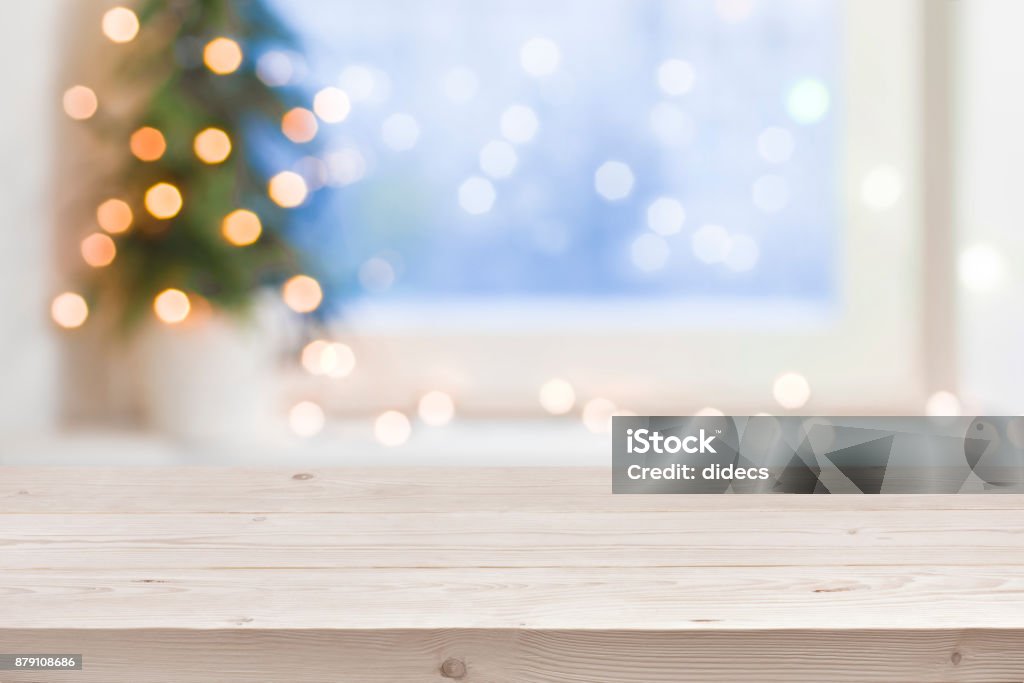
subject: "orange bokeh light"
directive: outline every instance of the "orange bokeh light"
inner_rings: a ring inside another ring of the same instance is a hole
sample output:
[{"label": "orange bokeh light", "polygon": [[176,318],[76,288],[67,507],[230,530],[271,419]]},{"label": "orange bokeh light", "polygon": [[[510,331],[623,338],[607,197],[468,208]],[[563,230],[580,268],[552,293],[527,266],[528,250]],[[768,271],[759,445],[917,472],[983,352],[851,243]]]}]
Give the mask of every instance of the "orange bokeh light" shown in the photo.
[{"label": "orange bokeh light", "polygon": [[238,69],[242,62],[243,54],[241,49],[237,42],[225,37],[219,37],[212,40],[205,46],[203,55],[204,63],[211,71],[219,75],[226,75],[232,73]]},{"label": "orange bokeh light", "polygon": [[90,266],[96,268],[104,267],[110,265],[115,259],[117,252],[116,246],[113,240],[107,235],[103,233],[93,233],[84,239],[81,243],[80,248],[81,254],[85,262]]},{"label": "orange bokeh light", "polygon": [[140,160],[146,162],[156,161],[162,157],[166,150],[166,142],[162,133],[157,129],[150,127],[143,127],[134,132],[130,139],[130,148],[132,153]]},{"label": "orange bokeh light", "polygon": [[317,119],[313,112],[303,108],[298,107],[290,110],[282,116],[281,128],[284,135],[294,143],[305,143],[311,141],[316,135],[318,131]]},{"label": "orange bokeh light", "polygon": [[101,203],[97,209],[96,215],[98,225],[107,232],[113,234],[123,233],[131,227],[133,220],[133,214],[129,205],[121,199],[112,198]]},{"label": "orange bokeh light", "polygon": [[322,301],[323,296],[321,287],[315,279],[306,275],[297,275],[286,282],[282,289],[283,300],[287,306],[297,313],[308,313],[317,309]]},{"label": "orange bokeh light", "polygon": [[191,303],[187,294],[177,289],[167,289],[160,293],[154,300],[153,308],[158,319],[167,324],[173,325],[184,321],[188,316],[191,310]]},{"label": "orange bokeh light", "polygon": [[69,117],[75,120],[86,120],[92,117],[96,112],[98,108],[98,100],[94,90],[79,84],[68,89],[63,96],[63,106],[66,113]]},{"label": "orange bokeh light", "polygon": [[299,174],[289,171],[285,171],[274,176],[269,182],[268,193],[273,202],[284,208],[293,208],[303,204],[308,194],[308,188],[306,182]]},{"label": "orange bokeh light", "polygon": [[180,191],[173,185],[162,182],[154,185],[148,189],[145,195],[145,205],[148,211],[155,217],[159,219],[171,219],[179,213],[183,205],[183,201]]},{"label": "orange bokeh light", "polygon": [[193,146],[196,156],[206,164],[215,164],[220,163],[227,159],[232,149],[231,141],[227,133],[217,128],[210,127],[205,129],[196,135]]},{"label": "orange bokeh light", "polygon": [[74,329],[82,326],[88,318],[89,312],[88,305],[82,296],[73,292],[66,292],[56,296],[51,305],[51,316],[55,323],[61,327],[68,329]]}]

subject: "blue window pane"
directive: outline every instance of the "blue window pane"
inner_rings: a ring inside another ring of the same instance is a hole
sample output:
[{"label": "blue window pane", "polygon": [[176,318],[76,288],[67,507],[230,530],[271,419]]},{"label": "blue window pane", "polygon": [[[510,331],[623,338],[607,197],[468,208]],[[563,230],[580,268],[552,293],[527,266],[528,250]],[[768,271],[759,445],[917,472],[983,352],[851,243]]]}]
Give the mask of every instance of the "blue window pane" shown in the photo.
[{"label": "blue window pane", "polygon": [[724,0],[559,0],[280,0],[280,11],[302,37],[306,54],[302,85],[311,95],[324,85],[341,87],[353,103],[344,122],[321,125],[325,163],[308,161],[302,170],[326,175],[315,209],[299,215],[293,237],[311,257],[335,298],[388,300],[508,297],[769,297],[827,303],[834,295],[840,225],[838,180],[841,19],[839,2]]}]

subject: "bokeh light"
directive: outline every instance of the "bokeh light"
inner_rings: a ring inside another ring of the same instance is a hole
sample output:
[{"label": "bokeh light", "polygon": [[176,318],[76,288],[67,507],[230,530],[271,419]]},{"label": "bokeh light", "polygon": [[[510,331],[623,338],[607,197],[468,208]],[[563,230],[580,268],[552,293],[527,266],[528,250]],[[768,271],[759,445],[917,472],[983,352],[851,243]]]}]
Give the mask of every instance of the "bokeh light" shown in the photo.
[{"label": "bokeh light", "polygon": [[232,150],[232,146],[230,138],[226,132],[217,128],[211,127],[203,130],[196,135],[194,139],[193,148],[196,155],[203,162],[209,164],[220,164],[228,158]]},{"label": "bokeh light", "polygon": [[130,138],[130,151],[140,160],[146,162],[152,162],[161,158],[166,150],[166,143],[164,135],[154,127],[142,127],[135,131]]},{"label": "bokeh light", "polygon": [[172,288],[163,291],[155,297],[153,307],[155,314],[161,322],[171,325],[183,322],[189,315],[192,309],[191,302],[187,294],[181,290]]},{"label": "bokeh light", "polygon": [[787,129],[779,127],[770,127],[763,130],[758,137],[757,146],[759,154],[766,162],[774,164],[781,164],[789,161],[792,157],[795,146],[794,136]]},{"label": "bokeh light", "polygon": [[753,270],[760,260],[760,248],[756,240],[752,236],[740,234],[730,238],[728,249],[722,261],[727,268],[736,272],[743,272]]},{"label": "bokeh light", "polygon": [[323,430],[326,420],[324,410],[317,404],[310,401],[302,401],[291,408],[289,412],[289,426],[297,436],[304,438],[310,438],[317,435]]},{"label": "bokeh light", "polygon": [[318,376],[325,376],[337,379],[348,377],[354,370],[356,366],[356,358],[354,352],[348,345],[338,342],[330,342],[322,339],[318,339],[311,342],[304,347],[301,354],[301,362],[304,368],[311,374]]},{"label": "bokeh light", "polygon": [[472,215],[480,215],[489,212],[492,208],[496,200],[496,190],[490,181],[482,177],[474,176],[464,181],[460,186],[458,192],[458,201],[463,210]]},{"label": "bokeh light", "polygon": [[64,329],[72,329],[80,327],[85,323],[89,315],[89,310],[86,301],[80,294],[73,292],[66,292],[56,296],[51,305],[51,316],[55,323]]},{"label": "bokeh light", "polygon": [[560,378],[555,378],[548,381],[541,386],[538,397],[541,405],[546,411],[554,415],[563,415],[571,411],[576,401],[575,390],[569,382]]},{"label": "bokeh light", "polygon": [[75,120],[86,120],[92,117],[96,112],[98,108],[98,98],[93,90],[83,85],[76,85],[66,90],[63,96],[63,107],[66,114],[71,118]]},{"label": "bokeh light", "polygon": [[791,118],[798,124],[807,125],[816,123],[825,117],[830,107],[830,95],[828,89],[822,82],[815,79],[808,78],[798,81],[790,90],[786,99],[786,108]]},{"label": "bokeh light", "polygon": [[322,289],[316,280],[306,275],[297,275],[286,281],[282,288],[282,296],[286,305],[297,313],[308,313],[317,309],[321,304],[323,297]]},{"label": "bokeh light", "polygon": [[395,269],[387,259],[380,257],[371,257],[359,269],[359,282],[367,291],[379,293],[388,290],[393,285],[396,278]]},{"label": "bokeh light", "polygon": [[590,400],[584,406],[582,412],[582,420],[586,428],[590,431],[596,434],[605,434],[610,433],[612,425],[612,417],[617,414],[617,407],[611,400],[599,397]]},{"label": "bokeh light", "polygon": [[131,227],[133,220],[133,213],[129,205],[121,199],[112,198],[101,203],[97,208],[96,215],[98,225],[107,232],[113,234],[123,233]]},{"label": "bokeh light", "polygon": [[130,9],[123,7],[114,7],[107,11],[102,18],[102,31],[107,38],[116,43],[126,43],[131,41],[137,36],[140,27],[137,15]]},{"label": "bokeh light", "polygon": [[793,372],[788,372],[777,377],[774,382],[772,391],[774,399],[786,410],[796,410],[805,406],[810,397],[811,391],[809,383],[803,375]]},{"label": "bokeh light", "polygon": [[268,194],[272,201],[284,208],[293,208],[299,206],[306,200],[308,193],[308,187],[301,175],[291,171],[284,171],[272,177],[268,185]]},{"label": "bokeh light", "polygon": [[657,79],[659,87],[668,96],[679,96],[688,93],[693,87],[695,80],[695,71],[690,63],[680,59],[668,59],[659,66],[657,73]]},{"label": "bokeh light", "polygon": [[203,53],[203,60],[208,69],[217,75],[226,75],[235,72],[241,65],[243,58],[243,53],[238,43],[231,39],[224,37],[217,37],[205,45]]},{"label": "bokeh light", "polygon": [[399,411],[389,410],[379,415],[374,422],[374,434],[379,443],[385,446],[392,447],[400,446],[408,441],[411,435],[412,429],[411,423],[407,416]]},{"label": "bokeh light", "polygon": [[110,265],[115,259],[117,252],[116,246],[113,240],[107,235],[103,233],[93,233],[82,240],[80,247],[81,254],[85,262],[90,266],[96,268],[101,268]]},{"label": "bokeh light", "polygon": [[223,219],[221,227],[222,237],[231,244],[237,246],[247,246],[256,242],[262,234],[262,225],[260,219],[254,212],[244,209],[238,209],[230,213]]},{"label": "bokeh light", "polygon": [[429,392],[422,396],[418,403],[418,415],[425,424],[437,427],[443,426],[451,422],[455,413],[455,405],[451,396],[445,392],[436,390]]},{"label": "bokeh light", "polygon": [[539,120],[533,109],[524,105],[513,105],[503,112],[500,119],[500,129],[503,137],[514,144],[524,144],[532,140],[537,134],[539,127]]},{"label": "bokeh light", "polygon": [[541,37],[535,37],[524,43],[520,51],[520,58],[521,66],[528,75],[535,77],[544,77],[552,74],[557,70],[561,60],[561,54],[558,45],[550,39]]},{"label": "bokeh light", "polygon": [[304,108],[298,107],[290,110],[283,115],[281,122],[282,133],[291,141],[298,144],[309,142],[315,138],[319,128],[316,117],[313,112]]},{"label": "bokeh light", "polygon": [[956,395],[949,391],[941,390],[935,392],[928,397],[925,407],[925,415],[933,417],[954,417],[962,414],[961,402]]},{"label": "bokeh light", "polygon": [[385,145],[395,151],[407,151],[415,147],[419,139],[420,129],[417,120],[409,114],[400,113],[389,116],[383,123],[381,129],[381,136]]},{"label": "bokeh light", "polygon": [[256,69],[257,77],[265,84],[270,87],[280,87],[289,84],[295,74],[295,66],[291,57],[285,52],[273,50],[262,54],[257,62]]},{"label": "bokeh light", "polygon": [[344,121],[348,116],[351,110],[351,103],[349,97],[343,90],[333,87],[326,87],[318,92],[314,97],[313,110],[320,119],[327,123],[338,123]]},{"label": "bokeh light", "polygon": [[671,251],[667,242],[662,236],[648,232],[640,235],[631,244],[630,253],[633,264],[641,271],[648,272],[659,270],[665,266],[669,258]]},{"label": "bokeh light", "polygon": [[518,162],[518,156],[514,147],[507,142],[500,140],[491,140],[480,150],[479,163],[482,170],[489,176],[496,179],[508,178],[514,171]]},{"label": "bokeh light", "polygon": [[880,165],[870,170],[865,176],[861,185],[861,198],[865,205],[872,210],[881,211],[892,207],[898,202],[903,193],[903,177],[897,169],[889,165]]},{"label": "bokeh light", "polygon": [[694,254],[700,261],[709,264],[720,263],[724,261],[730,250],[732,239],[727,230],[722,226],[710,224],[701,227],[694,233],[691,239],[691,243]]},{"label": "bokeh light", "polygon": [[985,292],[993,290],[1002,283],[1005,275],[1005,264],[1002,256],[993,246],[986,244],[978,244],[968,248],[961,253],[958,260],[958,273],[962,284],[969,290],[977,292]]},{"label": "bokeh light", "polygon": [[601,165],[595,172],[594,183],[597,193],[608,201],[616,201],[624,199],[631,194],[635,181],[634,175],[631,168],[625,163],[618,161],[608,161]]},{"label": "bokeh light", "polygon": [[652,202],[647,208],[647,222],[649,229],[658,234],[666,236],[679,233],[684,225],[686,214],[681,202],[676,199],[668,197],[660,197]]},{"label": "bokeh light", "polygon": [[183,205],[183,200],[180,192],[177,187],[169,183],[162,182],[154,185],[147,190],[144,201],[146,208],[150,214],[159,219],[171,219],[179,213]]}]

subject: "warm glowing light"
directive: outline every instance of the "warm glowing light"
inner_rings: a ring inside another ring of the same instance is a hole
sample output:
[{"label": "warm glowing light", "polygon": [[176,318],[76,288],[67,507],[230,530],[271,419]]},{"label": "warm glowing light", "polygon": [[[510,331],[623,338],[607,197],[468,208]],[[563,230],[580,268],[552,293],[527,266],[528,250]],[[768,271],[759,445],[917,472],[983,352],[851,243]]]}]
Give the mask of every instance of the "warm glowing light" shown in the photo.
[{"label": "warm glowing light", "polygon": [[351,103],[347,94],[341,89],[334,87],[328,87],[319,91],[314,97],[313,110],[320,119],[327,123],[338,123],[344,121],[348,116],[351,110]]},{"label": "warm glowing light", "polygon": [[450,395],[441,391],[431,391],[424,395],[418,403],[418,413],[421,420],[426,424],[432,426],[443,426],[447,424],[453,419],[455,412],[454,401]]},{"label": "warm glowing light", "polygon": [[127,231],[131,226],[133,219],[133,214],[129,205],[122,200],[116,198],[107,200],[100,204],[96,213],[98,225],[108,233],[117,234]]},{"label": "warm glowing light", "polygon": [[709,406],[700,409],[694,413],[695,416],[702,417],[720,417],[724,416],[723,411],[714,407]]},{"label": "warm glowing light", "polygon": [[617,414],[617,408],[613,402],[604,398],[594,398],[586,403],[583,408],[582,415],[582,419],[584,424],[588,430],[596,434],[605,434],[611,432],[612,422],[612,417]]},{"label": "warm glowing light", "polygon": [[63,106],[66,113],[69,117],[75,120],[86,120],[92,117],[96,112],[98,108],[98,100],[94,91],[86,86],[77,85],[68,89],[63,96]]},{"label": "warm glowing light", "polygon": [[1005,265],[1003,257],[993,246],[986,244],[979,244],[968,248],[960,254],[958,261],[958,271],[961,282],[967,289],[978,292],[990,291],[998,287],[1004,279],[1005,273]]},{"label": "warm glowing light", "polygon": [[243,54],[241,49],[236,41],[224,37],[219,37],[212,40],[205,46],[203,55],[205,65],[213,72],[219,75],[224,75],[232,73],[238,69],[242,62]]},{"label": "warm glowing light", "polygon": [[211,127],[205,129],[196,135],[193,146],[196,156],[206,164],[216,164],[225,161],[231,153],[232,148],[231,141],[227,133],[220,129]]},{"label": "warm glowing light", "polygon": [[324,340],[315,340],[304,347],[301,356],[301,361],[304,368],[313,375],[330,377],[337,379],[349,376],[356,367],[356,359],[354,353],[350,347],[338,342],[328,342]]},{"label": "warm glowing light", "polygon": [[116,43],[126,43],[132,41],[138,33],[140,27],[138,18],[132,10],[124,7],[114,7],[105,13],[102,20],[102,31],[107,38]]},{"label": "warm glowing light", "polygon": [[295,405],[289,412],[289,423],[293,432],[300,437],[309,438],[317,435],[323,430],[325,423],[325,415],[323,409],[315,403],[308,401],[304,401]]},{"label": "warm glowing light", "polygon": [[83,258],[88,265],[95,268],[100,268],[110,265],[116,257],[116,246],[114,242],[108,235],[101,233],[93,233],[87,237],[81,242],[80,249]]},{"label": "warm glowing light", "polygon": [[315,279],[305,275],[297,275],[288,280],[282,288],[282,296],[286,305],[297,313],[308,313],[317,309],[322,301],[323,296],[321,287]]},{"label": "warm glowing light", "polygon": [[374,434],[377,440],[383,445],[390,447],[400,446],[410,439],[412,427],[407,416],[400,412],[392,410],[383,413],[376,418],[374,425]]},{"label": "warm glowing light", "polygon": [[576,400],[575,392],[571,384],[564,379],[556,378],[545,383],[541,388],[539,394],[539,400],[543,408],[548,412],[555,415],[563,415],[572,410]]},{"label": "warm glowing light", "polygon": [[153,306],[157,318],[167,324],[177,324],[184,321],[188,316],[191,310],[191,303],[187,294],[177,289],[166,289],[155,298]]},{"label": "warm glowing light", "polygon": [[183,204],[181,193],[174,185],[162,182],[154,185],[147,190],[144,202],[147,210],[155,217],[159,219],[171,219],[179,213]]},{"label": "warm glowing light", "polygon": [[82,296],[73,292],[66,292],[56,296],[51,305],[51,316],[55,323],[61,327],[68,329],[78,328],[84,324],[89,314],[88,305]]},{"label": "warm glowing light", "polygon": [[284,208],[293,208],[303,204],[308,194],[308,187],[301,175],[291,171],[284,171],[271,178],[268,187],[268,194],[275,203]]},{"label": "warm glowing light", "polygon": [[150,127],[143,127],[134,132],[130,139],[130,150],[140,160],[146,162],[156,161],[162,157],[166,150],[166,142],[162,133],[157,129]]},{"label": "warm glowing light", "polygon": [[796,410],[805,406],[810,397],[811,390],[807,380],[802,374],[790,372],[778,376],[773,385],[773,395],[776,401],[784,408],[788,410]]},{"label": "warm glowing light", "polygon": [[927,398],[925,409],[926,415],[933,417],[958,416],[962,414],[961,404],[956,395],[948,391],[937,391]]},{"label": "warm glowing light", "polygon": [[224,239],[234,246],[247,246],[257,242],[262,232],[262,226],[259,217],[251,211],[243,209],[238,209],[227,215],[222,222],[221,229]]},{"label": "warm glowing light", "polygon": [[318,131],[318,125],[317,120],[313,113],[307,109],[297,107],[290,110],[283,115],[281,122],[281,130],[288,139],[296,143],[305,143],[311,141],[316,135]]}]

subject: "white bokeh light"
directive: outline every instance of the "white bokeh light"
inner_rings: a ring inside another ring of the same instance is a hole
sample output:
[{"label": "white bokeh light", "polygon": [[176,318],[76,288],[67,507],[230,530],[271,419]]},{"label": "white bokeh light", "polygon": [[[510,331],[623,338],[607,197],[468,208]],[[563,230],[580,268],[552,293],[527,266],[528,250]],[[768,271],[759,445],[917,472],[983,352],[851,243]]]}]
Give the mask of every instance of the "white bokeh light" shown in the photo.
[{"label": "white bokeh light", "polygon": [[763,130],[758,137],[757,146],[759,154],[767,163],[780,164],[788,162],[792,157],[795,146],[795,141],[793,136],[787,129],[779,127],[770,127]]},{"label": "white bokeh light", "polygon": [[665,94],[672,96],[684,95],[692,89],[695,81],[695,72],[693,67],[690,63],[680,59],[668,59],[661,63],[657,72],[657,81],[660,88]]},{"label": "white bokeh light", "polygon": [[616,201],[624,199],[631,194],[635,181],[634,174],[628,165],[619,161],[607,161],[596,170],[594,183],[597,193],[607,200]]},{"label": "white bokeh light", "polygon": [[446,97],[455,104],[464,104],[472,100],[477,94],[479,87],[479,79],[473,70],[464,66],[459,66],[451,69],[445,74],[442,87]]},{"label": "white bokeh light", "polygon": [[455,406],[452,397],[447,393],[435,390],[423,395],[418,403],[418,415],[425,424],[436,427],[444,426],[452,420],[455,414]]},{"label": "white bokeh light", "polygon": [[409,114],[399,113],[389,117],[382,123],[381,135],[384,142],[388,147],[396,151],[407,151],[415,147],[420,135],[419,125],[415,118]]},{"label": "white bokeh light", "polygon": [[292,57],[287,53],[275,50],[264,53],[257,61],[256,68],[257,77],[266,85],[272,87],[278,87],[286,85],[291,81],[295,74],[295,68]]},{"label": "white bokeh light", "polygon": [[786,100],[786,109],[792,119],[798,124],[807,125],[816,123],[825,117],[830,107],[830,95],[828,89],[821,81],[810,78],[799,80],[789,91]]},{"label": "white bokeh light", "polygon": [[341,87],[348,95],[352,102],[363,102],[383,99],[384,83],[378,83],[378,76],[370,67],[359,65],[353,65],[345,68],[342,72],[339,80]]},{"label": "white bokeh light", "polygon": [[611,400],[599,397],[590,400],[583,406],[582,413],[582,420],[587,429],[593,433],[598,434],[605,434],[610,433],[612,424],[612,417],[617,414],[617,407]]},{"label": "white bokeh light", "polygon": [[731,23],[735,23],[743,21],[749,18],[753,13],[755,4],[754,0],[715,0],[715,8],[716,12],[722,20]]},{"label": "white bokeh light", "polygon": [[789,184],[784,177],[773,175],[765,175],[757,179],[753,185],[752,192],[752,200],[756,208],[765,213],[776,213],[782,210],[789,204],[790,196]]},{"label": "white bokeh light", "polygon": [[1001,284],[1005,275],[1005,264],[1002,256],[993,246],[986,244],[980,244],[969,247],[960,254],[958,261],[958,272],[962,285],[971,291],[980,292],[991,291]]},{"label": "white bokeh light", "polygon": [[399,411],[389,410],[379,415],[374,422],[374,435],[378,442],[387,447],[396,447],[402,445],[408,441],[412,432],[412,425],[407,416]]},{"label": "white bokeh light", "polygon": [[704,263],[711,264],[723,262],[729,253],[732,242],[732,238],[724,227],[717,225],[703,225],[692,236],[692,248],[695,256]]},{"label": "white bokeh light", "polygon": [[295,405],[289,412],[289,423],[293,432],[300,437],[307,438],[315,436],[321,432],[325,425],[325,415],[323,409],[317,404],[310,401],[304,401]]},{"label": "white bokeh light", "polygon": [[367,171],[367,164],[365,158],[360,151],[354,148],[344,148],[328,153],[325,157],[328,170],[328,184],[340,186],[346,186],[357,182],[363,178]]},{"label": "white bokeh light", "polygon": [[510,143],[499,140],[495,140],[486,144],[481,150],[479,156],[479,163],[482,170],[488,175],[496,179],[506,178],[514,172],[518,162],[518,156],[514,148]]},{"label": "white bokeh light", "polygon": [[660,235],[672,235],[680,232],[685,222],[686,214],[683,206],[679,200],[668,197],[660,197],[652,202],[647,208],[647,222],[649,229]]},{"label": "white bokeh light", "polygon": [[659,143],[667,147],[682,147],[689,143],[693,140],[695,132],[695,124],[692,118],[680,107],[671,103],[663,102],[656,105],[651,111],[650,122],[652,130]]},{"label": "white bokeh light", "polygon": [[781,375],[776,378],[773,385],[773,396],[780,406],[787,410],[796,410],[805,406],[810,398],[811,390],[808,380],[801,373],[789,372]]},{"label": "white bokeh light", "polygon": [[496,199],[496,192],[492,183],[485,178],[474,176],[464,181],[458,189],[458,201],[463,210],[472,215],[480,215],[489,212],[492,208]]},{"label": "white bokeh light", "polygon": [[536,135],[539,127],[539,123],[536,113],[530,108],[524,105],[512,105],[503,112],[500,121],[500,127],[502,135],[505,139],[515,144],[523,144],[532,140]]},{"label": "white bokeh light", "polygon": [[950,391],[940,390],[930,395],[926,401],[925,410],[926,415],[932,417],[954,417],[962,414],[962,408],[961,403],[957,396]]},{"label": "white bokeh light", "polygon": [[338,123],[344,121],[348,116],[351,110],[351,103],[349,97],[343,90],[333,87],[327,87],[319,91],[314,97],[313,109],[317,116],[326,123]]},{"label": "white bokeh light", "polygon": [[569,382],[560,378],[554,378],[543,384],[539,392],[538,398],[543,408],[552,415],[563,415],[571,411],[576,401],[575,390]]},{"label": "white bokeh light", "polygon": [[659,235],[651,233],[643,233],[632,242],[630,251],[633,264],[641,271],[650,272],[658,270],[664,267],[670,255],[670,248],[666,240]]},{"label": "white bokeh light", "polygon": [[557,43],[547,38],[535,37],[523,44],[520,53],[520,62],[522,67],[527,74],[534,77],[542,77],[550,75],[557,70],[561,60],[561,53]]},{"label": "white bokeh light", "polygon": [[760,249],[756,240],[748,235],[739,235],[731,238],[728,250],[723,261],[726,267],[736,272],[746,272],[754,269],[759,261],[760,257]]},{"label": "white bokeh light", "polygon": [[898,202],[903,193],[903,177],[897,169],[888,165],[880,165],[870,170],[865,176],[861,185],[861,199],[867,207],[876,211],[881,211],[892,207]]}]

